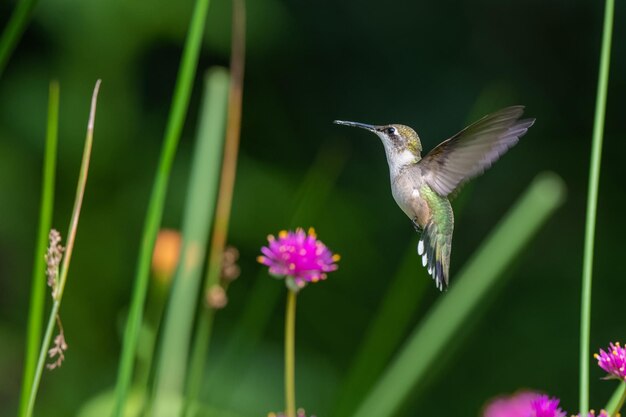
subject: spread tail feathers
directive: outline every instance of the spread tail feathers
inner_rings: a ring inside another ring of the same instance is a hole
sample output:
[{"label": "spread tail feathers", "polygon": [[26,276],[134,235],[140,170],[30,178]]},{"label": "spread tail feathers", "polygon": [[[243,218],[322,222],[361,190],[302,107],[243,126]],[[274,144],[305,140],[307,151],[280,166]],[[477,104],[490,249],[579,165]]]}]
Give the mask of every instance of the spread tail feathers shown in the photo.
[{"label": "spread tail feathers", "polygon": [[431,220],[425,227],[421,235],[417,248],[417,252],[422,258],[422,265],[427,268],[428,273],[432,276],[438,289],[442,290],[448,286],[449,263],[451,250],[451,242],[452,234],[441,233],[436,223]]}]

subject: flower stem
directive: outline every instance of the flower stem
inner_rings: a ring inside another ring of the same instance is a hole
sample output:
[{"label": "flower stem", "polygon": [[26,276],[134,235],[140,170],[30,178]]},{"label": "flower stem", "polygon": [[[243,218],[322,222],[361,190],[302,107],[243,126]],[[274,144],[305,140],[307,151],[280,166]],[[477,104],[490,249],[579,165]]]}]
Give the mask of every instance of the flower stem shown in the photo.
[{"label": "flower stem", "polygon": [[624,404],[624,400],[626,400],[626,391],[625,389],[620,398],[618,404],[617,402],[617,407],[615,407],[615,410],[611,410],[611,414],[608,415],[614,416],[618,414]]},{"label": "flower stem", "polygon": [[295,320],[296,298],[297,293],[289,289],[287,300],[285,323],[285,411],[286,417],[296,417],[295,394]]},{"label": "flower stem", "polygon": [[591,161],[589,175],[585,236],[581,302],[580,352],[579,409],[580,415],[587,415],[589,406],[589,364],[590,352],[589,347],[590,331],[591,299],[594,241],[596,217],[603,136],[609,69],[611,43],[613,20],[614,0],[606,0],[604,20],[604,25],[597,92],[595,115],[592,143]]},{"label": "flower stem", "polygon": [[626,386],[623,381],[618,387],[611,399],[605,408],[609,416],[617,416],[622,407],[626,399]]}]

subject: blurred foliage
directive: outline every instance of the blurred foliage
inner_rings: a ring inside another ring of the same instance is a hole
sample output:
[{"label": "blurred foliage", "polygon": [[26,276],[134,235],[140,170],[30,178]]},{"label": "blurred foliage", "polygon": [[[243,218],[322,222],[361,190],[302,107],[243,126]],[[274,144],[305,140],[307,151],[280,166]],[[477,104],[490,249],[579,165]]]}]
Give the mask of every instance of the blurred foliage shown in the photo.
[{"label": "blurred foliage", "polygon": [[[457,216],[451,271],[451,286],[459,269],[536,173],[545,169],[556,171],[567,182],[569,199],[511,271],[509,283],[484,308],[483,319],[471,326],[446,367],[405,408],[406,415],[475,415],[488,397],[527,386],[560,396],[566,409],[574,409],[577,393],[578,317],[585,200],[602,19],[602,2],[478,1],[417,3],[405,0],[384,3],[370,1],[314,2],[268,0],[248,3],[247,59],[241,146],[229,241],[240,250],[242,275],[229,290],[229,306],[216,318],[214,338],[217,361],[261,269],[254,260],[266,236],[289,225],[296,192],[322,145],[340,142],[337,152],[349,152],[348,159],[324,207],[301,226],[314,225],[326,244],[342,255],[341,267],[328,281],[310,288],[299,298],[297,332],[298,403],[321,417],[329,414],[342,380],[399,263],[415,237],[411,225],[391,199],[382,145],[373,137],[330,124],[336,118],[374,123],[401,122],[415,127],[428,150],[470,121],[507,104],[524,104],[537,122],[526,137],[487,173],[464,190],[454,204],[464,202]],[[75,415],[84,402],[110,388],[115,382],[122,324],[127,311],[142,226],[192,2],[140,1],[136,2],[39,0],[32,20],[0,80],[0,373],[0,416],[15,415],[19,393],[31,268],[37,225],[49,79],[61,80],[59,151],[54,227],[67,229],[88,112],[89,94],[96,78],[103,78],[89,182],[62,312],[69,351],[62,369],[44,374],[37,416]],[[616,262],[626,245],[622,241],[624,188],[620,158],[626,151],[619,122],[626,92],[626,52],[624,48],[626,9],[617,4],[597,232],[591,346],[604,346],[608,341],[624,339],[624,328],[614,311],[626,286]],[[282,407],[282,309],[280,305],[242,378],[225,399],[212,402],[218,408],[230,405],[238,416],[260,415]],[[201,90],[200,70],[168,194],[164,226],[180,227]],[[230,4],[227,0],[212,0],[200,69],[228,63]],[[612,387],[594,382],[603,373],[591,369],[591,406],[602,406]],[[412,320],[415,324],[441,294],[430,284]],[[14,3],[0,4],[0,22],[6,24]],[[413,267],[417,279],[424,279],[417,255]]]}]

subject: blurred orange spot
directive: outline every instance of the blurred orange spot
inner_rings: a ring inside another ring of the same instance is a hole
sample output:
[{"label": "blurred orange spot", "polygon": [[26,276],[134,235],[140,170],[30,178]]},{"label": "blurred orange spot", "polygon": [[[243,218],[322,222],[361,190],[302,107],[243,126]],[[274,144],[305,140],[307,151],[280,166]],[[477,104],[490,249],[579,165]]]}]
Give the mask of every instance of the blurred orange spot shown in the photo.
[{"label": "blurred orange spot", "polygon": [[158,234],[153,253],[152,262],[152,269],[155,277],[161,282],[166,283],[170,281],[176,269],[178,263],[182,238],[180,233],[178,231],[170,229],[163,229]]}]

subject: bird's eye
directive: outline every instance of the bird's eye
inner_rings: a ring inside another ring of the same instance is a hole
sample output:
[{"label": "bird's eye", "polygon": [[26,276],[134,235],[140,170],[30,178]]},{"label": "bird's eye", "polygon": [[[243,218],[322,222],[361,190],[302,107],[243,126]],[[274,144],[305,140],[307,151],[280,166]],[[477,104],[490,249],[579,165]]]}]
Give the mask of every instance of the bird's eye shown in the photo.
[{"label": "bird's eye", "polygon": [[390,135],[393,135],[397,133],[397,129],[394,127],[389,127],[386,129],[386,133]]}]

